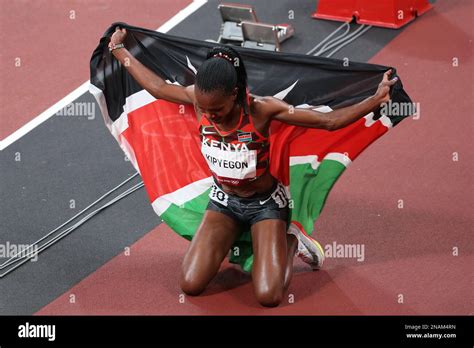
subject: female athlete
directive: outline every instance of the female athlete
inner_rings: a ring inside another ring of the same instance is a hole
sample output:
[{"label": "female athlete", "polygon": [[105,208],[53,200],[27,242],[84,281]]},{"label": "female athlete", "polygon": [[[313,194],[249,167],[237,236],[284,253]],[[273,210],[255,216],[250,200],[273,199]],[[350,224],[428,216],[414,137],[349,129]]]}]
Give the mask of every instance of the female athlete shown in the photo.
[{"label": "female athlete", "polygon": [[284,186],[269,171],[269,129],[272,119],[293,125],[322,129],[333,131],[349,125],[389,100],[390,87],[396,82],[397,78],[389,80],[390,70],[386,72],[374,95],[357,104],[326,113],[295,108],[283,101],[270,96],[258,96],[249,94],[247,90],[247,77],[243,61],[235,50],[227,46],[220,46],[210,50],[206,59],[197,71],[194,84],[186,87],[169,84],[138,61],[122,44],[127,34],[126,29],[116,28],[109,44],[109,49],[141,86],[156,98],[182,104],[193,104],[201,135],[201,150],[211,170],[214,180],[209,196],[209,202],[201,223],[190,244],[182,263],[181,288],[188,296],[201,294],[217,273],[223,260],[244,227],[250,228],[254,258],[251,272],[255,295],[261,305],[271,307],[279,305],[288,287],[292,274],[294,256],[298,255],[315,269],[321,267],[325,252],[315,240],[289,227],[289,200]]}]

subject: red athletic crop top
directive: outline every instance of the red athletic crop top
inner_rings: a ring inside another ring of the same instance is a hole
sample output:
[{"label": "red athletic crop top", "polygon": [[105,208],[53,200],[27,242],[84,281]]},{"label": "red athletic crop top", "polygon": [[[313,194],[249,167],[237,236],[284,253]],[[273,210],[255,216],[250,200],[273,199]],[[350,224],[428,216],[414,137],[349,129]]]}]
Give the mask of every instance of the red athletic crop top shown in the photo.
[{"label": "red athletic crop top", "polygon": [[[255,180],[266,172],[269,166],[270,143],[268,138],[259,133],[254,126],[252,119],[249,113],[244,113],[242,106],[239,122],[234,129],[227,131],[219,130],[217,126],[203,114],[200,121],[199,128],[201,136],[201,151],[209,166],[215,181],[220,184],[235,186]],[[248,92],[247,94],[247,101],[249,102]]]}]

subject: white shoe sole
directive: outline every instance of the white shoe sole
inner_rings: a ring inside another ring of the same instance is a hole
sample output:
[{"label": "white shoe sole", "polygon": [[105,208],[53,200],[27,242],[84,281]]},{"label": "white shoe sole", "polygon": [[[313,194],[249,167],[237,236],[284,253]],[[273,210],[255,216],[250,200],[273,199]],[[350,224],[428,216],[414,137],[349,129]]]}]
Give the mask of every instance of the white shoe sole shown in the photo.
[{"label": "white shoe sole", "polygon": [[[308,236],[297,227],[293,224],[291,224],[287,232],[295,236],[298,240],[298,255],[303,261],[307,263],[311,266],[314,271],[320,269],[323,265],[325,257],[323,248],[316,240]],[[303,251],[305,251],[311,255],[311,258],[305,257]]]}]

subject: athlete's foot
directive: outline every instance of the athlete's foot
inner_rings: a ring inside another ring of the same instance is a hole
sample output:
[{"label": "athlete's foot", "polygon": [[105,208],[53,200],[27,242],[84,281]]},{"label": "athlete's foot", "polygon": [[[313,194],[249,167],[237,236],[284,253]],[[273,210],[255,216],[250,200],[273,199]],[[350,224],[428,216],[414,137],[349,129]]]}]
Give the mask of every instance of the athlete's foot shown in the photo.
[{"label": "athlete's foot", "polygon": [[302,231],[293,224],[291,224],[289,228],[287,233],[294,235],[298,240],[298,247],[296,253],[296,255],[306,263],[308,263],[312,268],[314,270],[320,269],[322,267],[324,260],[324,251],[320,244],[314,239],[309,236]]}]

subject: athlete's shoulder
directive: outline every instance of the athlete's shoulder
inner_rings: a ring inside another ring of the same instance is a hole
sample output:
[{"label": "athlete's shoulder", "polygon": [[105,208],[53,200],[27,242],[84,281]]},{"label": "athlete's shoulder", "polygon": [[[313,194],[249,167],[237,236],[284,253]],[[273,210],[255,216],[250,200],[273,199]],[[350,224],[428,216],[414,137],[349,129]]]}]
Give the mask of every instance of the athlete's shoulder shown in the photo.
[{"label": "athlete's shoulder", "polygon": [[254,113],[256,117],[262,117],[260,118],[270,119],[280,107],[281,101],[275,97],[269,96],[259,96],[250,94],[250,110]]}]

